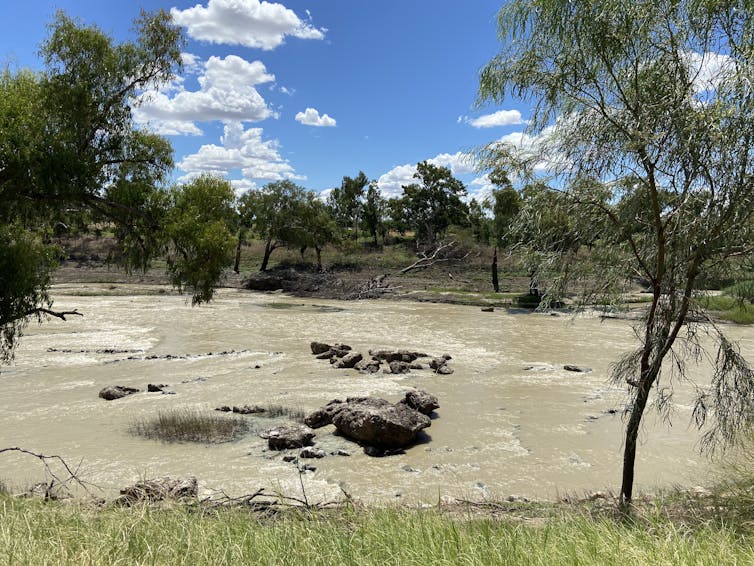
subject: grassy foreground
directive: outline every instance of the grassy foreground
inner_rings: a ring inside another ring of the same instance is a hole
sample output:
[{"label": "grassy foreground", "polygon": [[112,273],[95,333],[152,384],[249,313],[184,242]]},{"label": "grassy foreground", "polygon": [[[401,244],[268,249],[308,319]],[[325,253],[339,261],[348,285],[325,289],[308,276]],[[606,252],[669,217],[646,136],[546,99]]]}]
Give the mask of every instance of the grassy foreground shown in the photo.
[{"label": "grassy foreground", "polygon": [[284,513],[271,519],[239,508],[212,510],[181,506],[168,509],[144,506],[127,508],[111,507],[99,509],[60,503],[0,496],[0,564],[283,564],[287,565],[394,564],[454,565],[461,564],[600,564],[754,564],[753,531],[718,519],[687,521],[669,519],[658,509],[636,520],[620,521],[608,516],[591,517],[582,511],[558,512],[547,518],[530,518],[459,512],[449,513],[436,510],[375,509],[369,510],[348,509],[312,515],[301,512]]}]

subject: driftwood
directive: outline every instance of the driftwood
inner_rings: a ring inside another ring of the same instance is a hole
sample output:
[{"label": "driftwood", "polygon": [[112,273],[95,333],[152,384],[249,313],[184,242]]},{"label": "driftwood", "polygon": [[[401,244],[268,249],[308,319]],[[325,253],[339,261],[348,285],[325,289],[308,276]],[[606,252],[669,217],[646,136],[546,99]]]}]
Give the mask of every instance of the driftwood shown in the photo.
[{"label": "driftwood", "polygon": [[448,255],[453,250],[457,243],[455,240],[448,242],[439,242],[436,247],[418,253],[419,259],[412,264],[400,270],[398,274],[404,274],[414,270],[425,269],[435,265],[439,263],[453,261],[462,261],[473,253],[469,251],[461,257],[456,257]]},{"label": "driftwood", "polygon": [[[91,495],[89,487],[98,487],[81,479],[79,473],[81,462],[75,467],[71,467],[60,455],[46,455],[18,447],[8,447],[0,449],[0,454],[11,452],[19,453],[31,456],[40,460],[43,464],[47,475],[49,476],[50,480],[44,484],[44,500],[57,499],[56,490],[64,489],[70,496],[71,492],[69,485],[74,484],[79,486],[87,493]],[[52,463],[58,463],[67,475],[57,474],[52,467]]]}]

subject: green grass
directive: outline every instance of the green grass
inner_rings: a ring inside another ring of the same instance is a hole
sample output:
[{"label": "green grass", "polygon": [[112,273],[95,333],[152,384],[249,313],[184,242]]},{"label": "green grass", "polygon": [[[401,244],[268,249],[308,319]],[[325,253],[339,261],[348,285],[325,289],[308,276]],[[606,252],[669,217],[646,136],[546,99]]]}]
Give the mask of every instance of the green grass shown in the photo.
[{"label": "green grass", "polygon": [[433,509],[420,511],[395,509],[345,510],[325,514],[285,513],[272,518],[260,516],[243,509],[204,510],[200,508],[179,506],[169,509],[146,507],[94,509],[62,504],[0,497],[0,564],[180,564],[339,565],[433,565],[562,564],[587,565],[752,564],[754,560],[751,533],[713,520],[694,524],[670,521],[659,513],[633,521],[620,521],[605,517],[592,518],[583,513],[563,512],[542,520],[504,516],[446,513]]},{"label": "green grass", "polygon": [[168,442],[184,442],[217,443],[233,441],[244,435],[248,430],[248,424],[245,419],[238,417],[213,413],[209,414],[194,410],[186,409],[159,411],[156,417],[134,421],[129,429],[132,434],[152,439],[156,439]]},{"label": "green grass", "polygon": [[740,324],[754,324],[754,305],[739,300],[731,296],[725,295],[707,295],[700,298],[699,302],[704,308],[708,310],[717,318],[723,320]]}]

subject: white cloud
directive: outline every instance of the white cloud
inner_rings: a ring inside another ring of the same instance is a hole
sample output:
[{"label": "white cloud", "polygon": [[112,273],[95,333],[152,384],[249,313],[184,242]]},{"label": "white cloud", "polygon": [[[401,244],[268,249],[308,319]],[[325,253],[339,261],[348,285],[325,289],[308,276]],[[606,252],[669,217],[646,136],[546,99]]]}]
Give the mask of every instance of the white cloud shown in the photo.
[{"label": "white cloud", "polygon": [[288,9],[282,4],[256,0],[209,0],[206,7],[199,4],[183,10],[174,7],[170,11],[173,20],[176,24],[187,28],[188,34],[192,39],[220,44],[239,45],[266,50],[271,50],[282,44],[287,36],[303,39],[323,39],[325,30],[316,28],[302,21],[293,10]]},{"label": "white cloud", "polygon": [[416,180],[412,177],[416,171],[416,164],[406,164],[395,167],[378,178],[377,185],[386,198],[400,197],[403,192],[402,186],[413,183]]},{"label": "white cloud", "polygon": [[518,110],[500,110],[491,114],[480,116],[476,118],[471,118],[461,115],[457,121],[466,123],[476,128],[485,128],[524,124],[521,114]]},{"label": "white cloud", "polygon": [[277,140],[262,140],[262,128],[245,128],[241,122],[231,122],[224,125],[224,133],[220,140],[221,145],[210,144],[202,145],[197,152],[186,156],[177,164],[177,168],[185,172],[189,178],[201,173],[214,173],[227,177],[232,170],[241,170],[243,178],[239,180],[233,180],[234,186],[239,188],[256,186],[256,180],[274,181],[284,179],[304,179],[296,174],[289,162],[281,157]]},{"label": "white cloud", "polygon": [[[377,183],[381,191],[387,198],[400,197],[403,192],[402,186],[416,182],[413,176],[416,172],[416,164],[406,164],[395,167],[378,178]],[[475,161],[472,154],[462,152],[458,152],[454,154],[442,153],[426,160],[436,166],[440,166],[449,168],[454,176],[466,175],[475,172]]]},{"label": "white cloud", "polygon": [[476,172],[476,162],[472,154],[462,152],[458,152],[454,154],[442,153],[428,160],[429,163],[437,166],[448,167],[453,175],[461,175]]},{"label": "white cloud", "polygon": [[[168,89],[147,91],[142,95],[139,106],[134,109],[134,117],[137,123],[147,124],[156,132],[166,135],[179,133],[197,135],[202,134],[195,122],[219,120],[226,121],[259,121],[276,116],[256,89],[256,85],[276,80],[274,75],[268,73],[263,63],[259,61],[249,62],[235,55],[230,55],[224,58],[213,56],[203,63],[198,79],[200,87],[197,91],[186,91],[183,80],[174,81]],[[199,67],[199,60],[193,59],[192,64]]]},{"label": "white cloud", "polygon": [[703,54],[692,52],[687,52],[686,56],[693,81],[693,88],[696,93],[702,93],[716,90],[729,72],[734,71],[733,67],[734,63],[730,56],[711,52],[707,52]]},{"label": "white cloud", "polygon": [[305,125],[320,127],[332,127],[336,126],[336,120],[326,114],[320,116],[319,111],[313,108],[306,108],[305,112],[298,112],[295,116],[295,120]]}]

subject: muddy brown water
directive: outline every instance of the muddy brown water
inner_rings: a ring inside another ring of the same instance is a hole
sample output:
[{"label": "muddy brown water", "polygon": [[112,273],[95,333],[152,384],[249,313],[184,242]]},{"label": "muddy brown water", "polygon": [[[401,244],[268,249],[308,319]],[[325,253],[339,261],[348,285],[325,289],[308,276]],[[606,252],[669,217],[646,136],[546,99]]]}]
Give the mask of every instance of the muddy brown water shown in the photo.
[{"label": "muddy brown water", "polygon": [[[139,295],[141,288],[121,286],[104,296],[96,286],[65,285],[56,290],[56,308],[79,308],[86,316],[29,326],[12,365],[0,371],[0,447],[19,446],[41,453],[56,454],[79,467],[79,474],[109,496],[140,478],[195,475],[204,494],[219,490],[238,496],[261,488],[296,495],[302,492],[296,465],[287,463],[252,432],[236,442],[212,445],[186,443],[170,444],[131,435],[130,424],[175,407],[211,411],[219,405],[274,404],[311,411],[336,398],[368,394],[396,401],[414,386],[436,394],[441,405],[424,440],[397,457],[371,458],[327,427],[317,431],[316,444],[328,451],[347,450],[352,456],[332,456],[308,462],[317,469],[302,476],[309,499],[335,499],[345,492],[364,502],[435,502],[447,496],[477,500],[515,495],[541,499],[619,488],[623,426],[620,414],[625,391],[608,384],[609,364],[636,344],[627,321],[497,312],[485,313],[476,307],[387,301],[339,302],[222,289],[211,305],[191,308],[183,297],[172,295]],[[665,487],[704,484],[713,467],[696,452],[698,434],[690,424],[690,394],[681,386],[676,393],[672,426],[650,417],[642,434],[637,463],[637,489],[649,492]],[[348,343],[363,353],[372,348],[410,348],[436,355],[450,353],[455,374],[443,376],[420,370],[403,375],[362,375],[353,370],[337,370],[310,355],[311,340]],[[17,489],[45,479],[44,468],[32,457],[6,453],[0,456],[0,479]],[[148,383],[166,383],[174,394],[140,393],[111,403],[98,398],[99,389],[116,383],[145,389]],[[754,330],[730,327],[745,355],[754,353]],[[283,422],[249,416],[256,431]],[[592,367],[592,373],[575,373],[562,370],[564,363]],[[704,368],[692,368],[696,381],[704,382]]]}]

